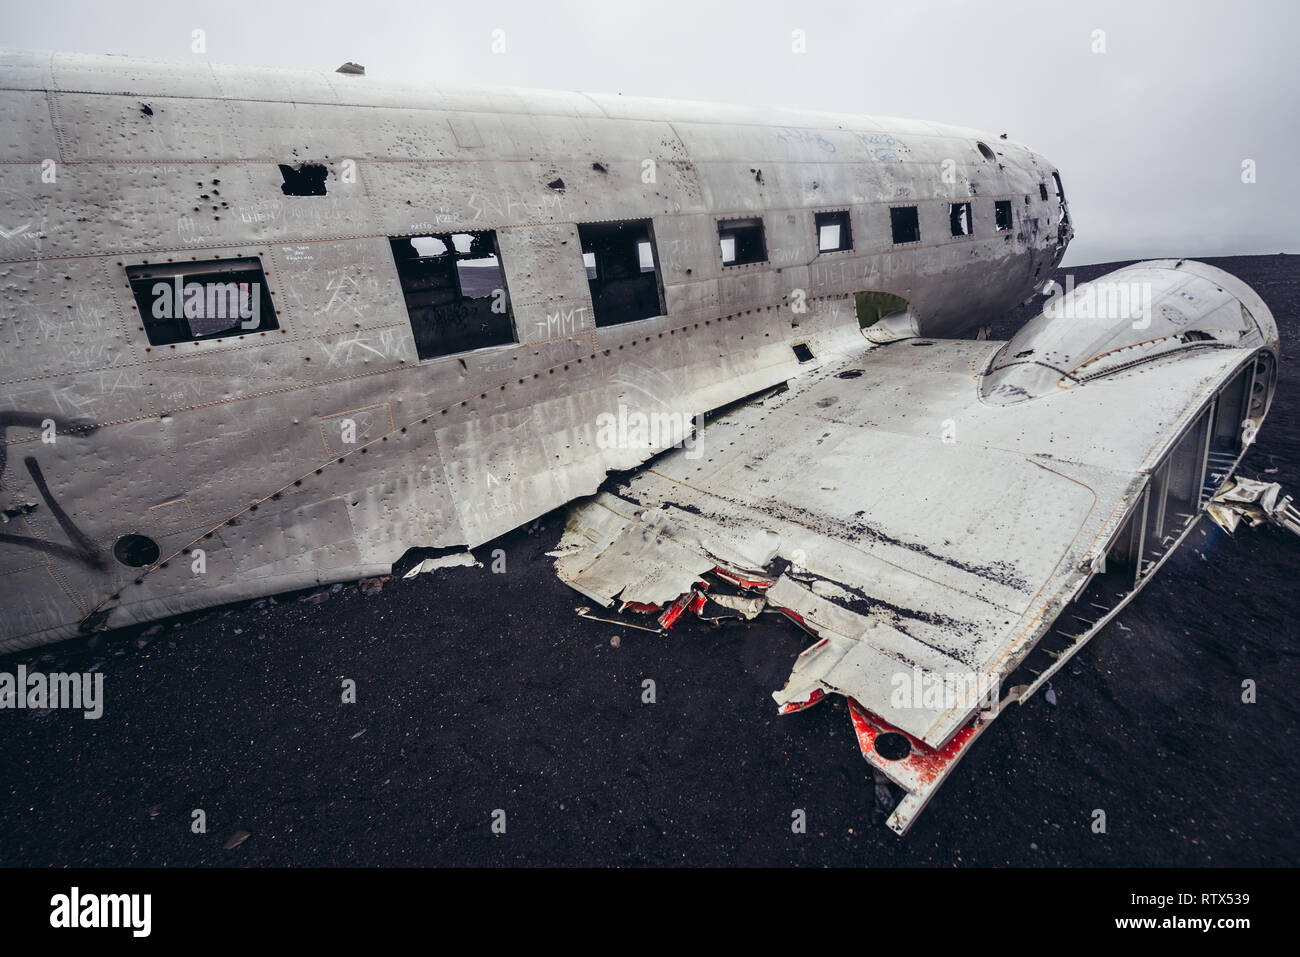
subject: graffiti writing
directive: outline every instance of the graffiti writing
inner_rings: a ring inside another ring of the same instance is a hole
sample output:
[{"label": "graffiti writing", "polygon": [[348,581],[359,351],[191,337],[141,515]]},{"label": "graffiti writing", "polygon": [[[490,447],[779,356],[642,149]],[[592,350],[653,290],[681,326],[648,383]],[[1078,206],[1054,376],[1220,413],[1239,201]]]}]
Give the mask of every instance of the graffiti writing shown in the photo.
[{"label": "graffiti writing", "polygon": [[[81,530],[53,496],[37,459],[29,454],[23,461],[35,487],[71,544],[66,545],[35,537],[0,533],[0,543],[39,550],[49,555],[56,555],[96,570],[106,569],[106,562],[94,542]],[[50,422],[58,431],[90,433],[98,430],[95,424],[82,420],[68,420],[40,414],[12,411],[0,413],[0,484],[3,484],[7,461],[7,446],[3,440],[10,427],[45,428]]]}]

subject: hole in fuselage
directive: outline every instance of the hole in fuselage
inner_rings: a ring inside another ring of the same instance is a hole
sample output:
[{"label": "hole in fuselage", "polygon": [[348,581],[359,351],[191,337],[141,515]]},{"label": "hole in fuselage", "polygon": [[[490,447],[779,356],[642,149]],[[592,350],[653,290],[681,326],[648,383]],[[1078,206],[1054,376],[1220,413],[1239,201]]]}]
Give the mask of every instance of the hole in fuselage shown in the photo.
[{"label": "hole in fuselage", "polygon": [[328,171],[324,165],[316,163],[302,163],[295,166],[279,163],[279,169],[283,178],[281,188],[284,195],[295,196],[323,196],[327,194],[326,183]]},{"label": "hole in fuselage", "polygon": [[113,552],[118,561],[125,565],[132,567],[140,567],[151,565],[158,560],[160,553],[159,547],[155,541],[146,536],[132,533],[125,535],[118,539],[113,548]]},{"label": "hole in fuselage", "polygon": [[904,735],[894,732],[886,732],[879,735],[875,738],[874,747],[878,755],[886,760],[895,761],[904,759],[910,754],[911,748],[910,742]]}]

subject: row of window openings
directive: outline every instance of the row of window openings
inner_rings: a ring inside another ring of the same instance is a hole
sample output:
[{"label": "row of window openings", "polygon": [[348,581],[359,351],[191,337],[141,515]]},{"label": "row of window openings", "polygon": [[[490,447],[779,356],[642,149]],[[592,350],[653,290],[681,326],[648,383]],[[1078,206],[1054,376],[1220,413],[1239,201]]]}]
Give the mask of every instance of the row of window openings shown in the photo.
[{"label": "row of window openings", "polygon": [[[892,243],[899,244],[919,242],[921,238],[918,206],[892,207],[890,213]],[[968,202],[957,202],[949,205],[949,227],[951,237],[968,237],[974,235],[972,204]],[[994,226],[997,233],[1009,231],[1012,227],[1012,205],[1010,200],[995,200],[994,205]]]},{"label": "row of window openings", "polygon": [[[423,360],[517,342],[495,231],[390,238],[390,244],[419,358]],[[149,343],[156,346],[240,336],[280,329],[260,260],[255,258],[127,266],[126,273]],[[651,223],[645,220],[579,225],[578,232],[597,326],[610,326],[665,314]]]},{"label": "row of window openings", "polygon": [[[722,220],[717,225],[722,265],[727,266],[763,262],[768,260],[762,218]],[[814,223],[819,252],[850,251],[853,247],[852,234],[848,210],[814,213]]]},{"label": "row of window openings", "polygon": [[[517,342],[494,230],[391,238],[390,243],[420,360]],[[219,261],[127,266],[127,276],[151,345],[165,345],[271,331],[280,328],[259,259],[251,258]],[[666,313],[650,219],[578,225],[578,234],[597,327],[617,325]],[[724,266],[767,261],[762,218],[719,221],[717,231]],[[816,212],[815,223],[820,253],[853,249],[848,211]],[[920,240],[918,208],[913,206],[890,209],[892,239],[896,245]],[[952,236],[972,235],[971,203],[963,202],[949,206]],[[1011,228],[1011,201],[994,201],[997,231]]]},{"label": "row of window openings", "polygon": [[[762,219],[719,221],[718,231],[723,266],[739,265],[767,261]],[[819,253],[851,250],[853,246],[851,227],[847,210],[814,214]],[[915,206],[890,208],[891,239],[895,245],[920,242],[919,209]],[[950,203],[949,219],[951,236],[956,237],[972,236],[974,232],[971,202]],[[1011,200],[996,200],[994,204],[995,230],[1000,233],[1010,230],[1012,225]]]}]

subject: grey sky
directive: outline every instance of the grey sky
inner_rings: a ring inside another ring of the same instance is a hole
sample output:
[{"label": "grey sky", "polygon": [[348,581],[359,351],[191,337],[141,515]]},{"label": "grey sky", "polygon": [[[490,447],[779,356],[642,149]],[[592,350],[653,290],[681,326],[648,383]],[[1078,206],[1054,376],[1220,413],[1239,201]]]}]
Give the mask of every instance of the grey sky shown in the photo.
[{"label": "grey sky", "polygon": [[[836,2],[569,0],[543,3],[401,2],[393,0],[76,2],[0,2],[0,46],[189,59],[192,29],[206,30],[208,58],[222,63],[331,70],[348,59],[364,64],[369,75],[445,84],[559,88],[833,110],[938,120],[1005,133],[1046,155],[1060,167],[1077,229],[1067,264],[1145,257],[1300,252],[1300,226],[1289,189],[1300,148],[1300,64],[1294,51],[1300,28],[1300,5],[1290,0],[1127,2]],[[791,52],[794,29],[806,31],[806,54]],[[1257,183],[1242,183],[1242,162],[1256,161]],[[505,53],[491,52],[493,29],[505,30]],[[1105,53],[1093,53],[1093,30],[1105,30]]]}]

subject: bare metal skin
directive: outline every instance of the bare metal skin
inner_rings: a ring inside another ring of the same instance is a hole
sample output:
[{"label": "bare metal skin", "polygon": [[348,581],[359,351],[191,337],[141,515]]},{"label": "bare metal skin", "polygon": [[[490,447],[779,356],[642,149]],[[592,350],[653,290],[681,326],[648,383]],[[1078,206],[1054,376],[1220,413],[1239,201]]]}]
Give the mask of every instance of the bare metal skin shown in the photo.
[{"label": "bare metal skin", "polygon": [[[353,72],[314,74],[79,55],[7,53],[0,68],[0,652],[300,587],[383,574],[411,547],[472,548],[578,498],[558,556],[559,576],[600,605],[660,613],[665,628],[683,614],[783,612],[817,637],[775,699],[786,713],[844,694],[865,756],[908,793],[889,823],[903,833],[970,744],[1007,704],[1027,699],[1131,598],[1193,527],[1254,438],[1271,402],[1278,353],[1277,328],[1259,296],[1225,272],[1185,260],[1142,263],[1056,299],[1008,344],[961,338],[1033,295],[1058,264],[1073,233],[1057,169],[1025,147],[989,133],[915,121],[556,92],[431,90],[386,83]],[[979,679],[978,695],[902,701],[897,692],[955,672]],[[611,471],[632,470],[685,440],[619,489],[591,498]],[[640,417],[670,424],[649,438],[628,439],[625,424]],[[702,428],[697,417],[758,395]]]},{"label": "bare metal skin", "polygon": [[[701,413],[791,378],[799,367],[790,346],[815,339],[788,306],[796,288],[813,304],[848,302],[841,319],[855,329],[851,293],[894,292],[912,305],[901,324],[928,335],[957,335],[1025,298],[1061,255],[1058,199],[1039,197],[1054,168],[1025,148],[984,133],[911,121],[532,91],[453,92],[396,86],[368,78],[76,55],[12,53],[0,57],[0,261],[0,414],[4,440],[1,651],[61,639],[87,627],[115,626],[292,588],[383,573],[410,546],[475,546],[596,488],[608,470],[632,467],[652,452],[596,447],[594,420],[605,410]],[[416,350],[389,237],[494,229],[516,342],[422,361]],[[270,331],[152,345],[128,280],[127,267],[222,259],[260,260],[279,326]],[[652,219],[664,315],[596,328],[575,223]],[[716,228],[719,218],[763,216],[767,261],[723,267]],[[814,211],[849,210],[853,250],[819,255]],[[322,164],[325,195],[285,196],[280,165]],[[135,568],[114,558],[114,544],[133,534],[157,543],[157,560]],[[921,241],[892,244],[889,206],[917,205]],[[973,198],[974,237],[949,237],[949,200]],[[1011,200],[1014,228],[994,231],[993,198]],[[354,443],[341,442],[343,419],[355,424]],[[203,549],[205,571],[192,571],[194,548]]]}]

